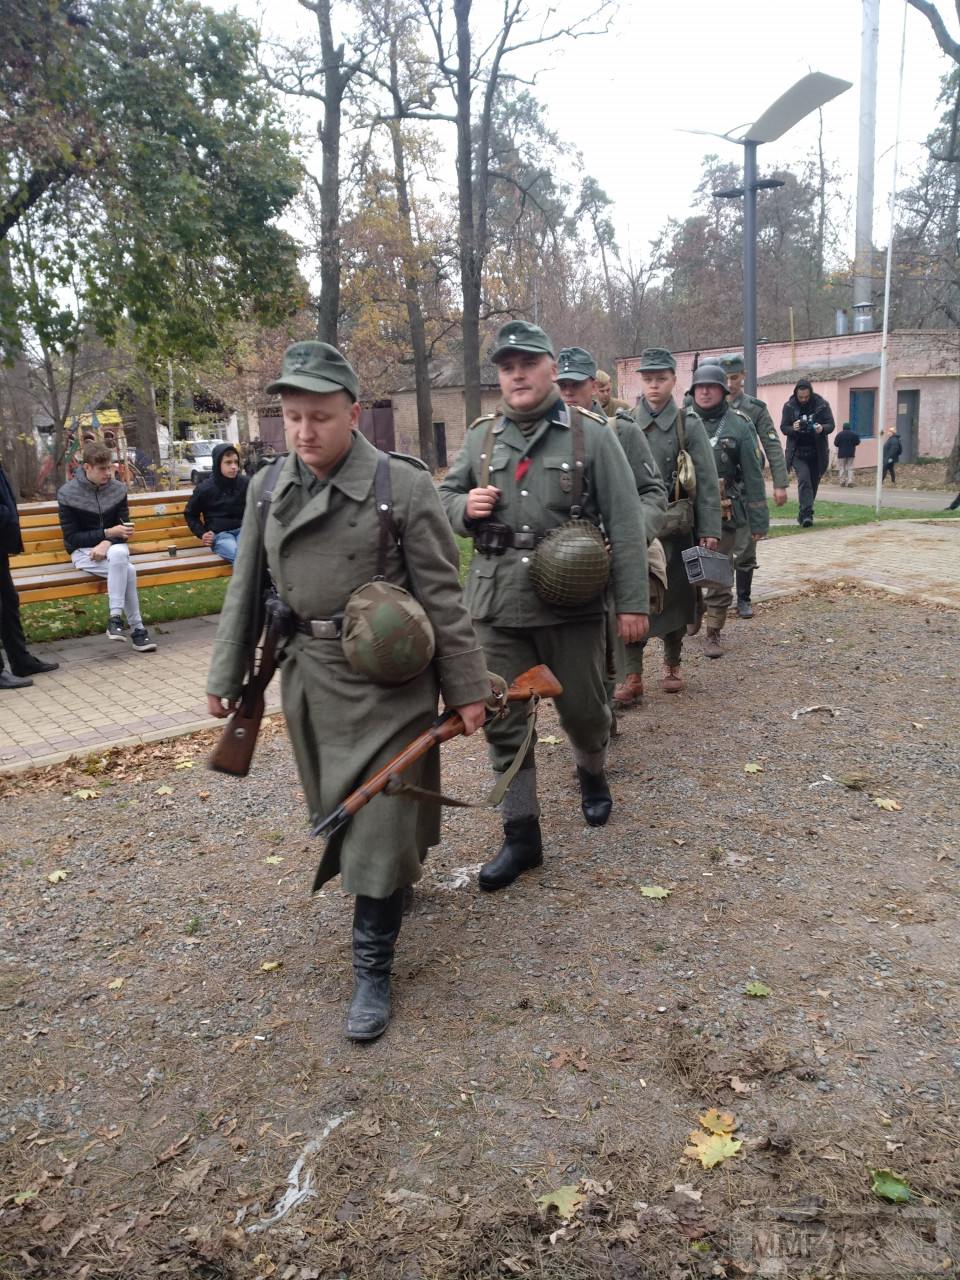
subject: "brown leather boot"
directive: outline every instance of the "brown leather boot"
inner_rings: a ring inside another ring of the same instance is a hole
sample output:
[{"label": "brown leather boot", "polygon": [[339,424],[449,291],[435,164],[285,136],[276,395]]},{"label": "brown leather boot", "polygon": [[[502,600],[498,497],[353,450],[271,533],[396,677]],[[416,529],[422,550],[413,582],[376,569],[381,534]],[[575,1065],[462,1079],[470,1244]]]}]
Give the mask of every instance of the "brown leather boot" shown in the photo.
[{"label": "brown leather boot", "polygon": [[642,702],[644,689],[642,675],[635,673],[629,673],[622,684],[617,685],[614,691],[613,698],[614,703],[618,709],[625,709],[638,704]]},{"label": "brown leather boot", "polygon": [[705,639],[703,653],[709,658],[721,658],[725,652],[721,644],[721,632],[719,628],[707,626],[705,634]]},{"label": "brown leather boot", "polygon": [[685,683],[683,679],[679,665],[671,665],[664,663],[662,671],[661,687],[663,691],[670,693],[680,693],[685,687]]}]

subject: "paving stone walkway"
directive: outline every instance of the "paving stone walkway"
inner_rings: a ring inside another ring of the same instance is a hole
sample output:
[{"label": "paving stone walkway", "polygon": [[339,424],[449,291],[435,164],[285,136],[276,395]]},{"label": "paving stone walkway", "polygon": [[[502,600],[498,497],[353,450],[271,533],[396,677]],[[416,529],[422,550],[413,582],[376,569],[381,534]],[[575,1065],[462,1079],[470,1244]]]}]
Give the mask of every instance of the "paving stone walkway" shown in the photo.
[{"label": "paving stone walkway", "polygon": [[[153,654],[140,654],[101,635],[34,646],[36,655],[61,663],[58,672],[36,678],[32,688],[0,692],[0,772],[49,764],[103,747],[155,741],[216,725],[206,713],[204,686],[217,619],[207,617],[150,627],[159,649]],[[753,599],[762,603],[823,582],[856,582],[960,610],[960,521],[896,521],[777,537],[761,545]],[[267,712],[279,709],[279,679],[268,692]]]}]

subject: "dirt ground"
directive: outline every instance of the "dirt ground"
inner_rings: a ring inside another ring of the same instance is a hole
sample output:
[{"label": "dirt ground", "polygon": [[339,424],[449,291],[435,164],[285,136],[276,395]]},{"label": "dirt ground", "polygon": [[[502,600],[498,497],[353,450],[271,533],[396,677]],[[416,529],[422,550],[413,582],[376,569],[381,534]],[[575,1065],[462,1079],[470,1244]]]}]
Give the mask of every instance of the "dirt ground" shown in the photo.
[{"label": "dirt ground", "polygon": [[[475,867],[497,845],[498,821],[489,811],[448,810],[443,846],[432,855],[399,939],[394,1022],[380,1043],[354,1047],[341,1036],[349,990],[349,903],[337,889],[309,898],[317,847],[307,836],[288,744],[280,724],[269,727],[247,781],[204,772],[205,736],[1,781],[4,921],[0,992],[5,1032],[0,1090],[0,1276],[84,1280],[104,1278],[482,1280],[514,1275],[564,1280],[670,1280],[717,1276],[943,1276],[956,1274],[958,1178],[957,796],[960,785],[960,645],[955,612],[837,589],[759,608],[753,623],[730,622],[728,656],[710,664],[689,641],[688,692],[671,698],[654,685],[643,708],[625,715],[610,757],[615,814],[602,831],[583,826],[565,743],[541,744],[546,865],[497,895],[477,892]],[[487,780],[484,748],[478,737],[449,747],[445,789],[477,797]],[[909,1186],[909,1202],[891,1204],[872,1193],[873,1170],[890,1170]],[[695,1130],[732,1153],[710,1169],[685,1152]],[[540,735],[560,734],[547,707]]]}]

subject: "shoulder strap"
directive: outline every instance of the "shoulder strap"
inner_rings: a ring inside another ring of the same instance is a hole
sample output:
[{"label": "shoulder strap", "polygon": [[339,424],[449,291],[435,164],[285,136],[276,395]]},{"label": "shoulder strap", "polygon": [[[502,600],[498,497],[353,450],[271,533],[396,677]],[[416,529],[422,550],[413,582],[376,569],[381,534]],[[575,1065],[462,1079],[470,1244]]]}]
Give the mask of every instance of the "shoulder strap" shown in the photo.
[{"label": "shoulder strap", "polygon": [[385,578],[388,551],[391,543],[399,545],[400,537],[393,515],[392,488],[389,464],[389,455],[378,449],[374,481],[374,497],[379,528],[376,580]]},{"label": "shoulder strap", "polygon": [[257,502],[257,518],[262,540],[265,533],[266,520],[269,513],[273,490],[276,485],[284,461],[283,457],[279,457],[269,466],[269,470]]},{"label": "shoulder strap", "polygon": [[482,450],[480,457],[481,466],[478,487],[485,488],[489,485],[489,477],[491,453],[493,446],[494,431],[497,421],[497,415],[492,415],[485,432]]},{"label": "shoulder strap", "polygon": [[576,519],[580,516],[582,503],[584,482],[585,450],[583,421],[579,410],[568,410],[570,417],[573,469],[574,471],[570,514],[572,518]]},{"label": "shoulder strap", "polygon": [[[678,408],[676,419],[676,425],[678,441],[678,450],[686,452],[686,446],[684,420],[686,413],[686,409],[683,405]],[[675,472],[674,501],[679,501],[681,490],[680,475],[679,477],[680,468],[678,464]]]}]

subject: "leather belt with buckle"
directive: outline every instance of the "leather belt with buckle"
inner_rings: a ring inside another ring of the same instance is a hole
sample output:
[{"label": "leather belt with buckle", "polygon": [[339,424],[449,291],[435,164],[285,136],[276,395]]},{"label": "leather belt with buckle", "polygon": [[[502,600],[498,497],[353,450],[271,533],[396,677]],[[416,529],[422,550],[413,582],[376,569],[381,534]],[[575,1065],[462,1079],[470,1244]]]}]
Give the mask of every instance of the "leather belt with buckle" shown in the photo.
[{"label": "leather belt with buckle", "polygon": [[297,631],[312,638],[321,639],[337,639],[341,637],[343,620],[342,615],[329,619],[309,619],[297,618],[295,625]]}]

